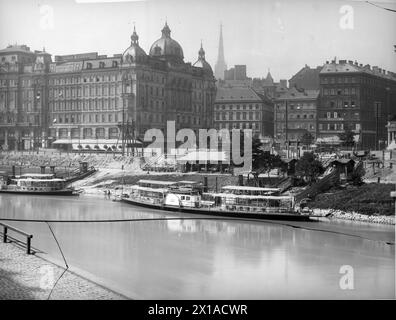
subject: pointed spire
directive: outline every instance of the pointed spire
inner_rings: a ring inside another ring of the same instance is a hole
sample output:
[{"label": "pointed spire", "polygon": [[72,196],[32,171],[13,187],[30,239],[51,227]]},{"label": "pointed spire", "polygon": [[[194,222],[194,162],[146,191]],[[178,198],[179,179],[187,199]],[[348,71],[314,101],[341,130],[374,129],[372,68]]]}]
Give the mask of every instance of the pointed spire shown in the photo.
[{"label": "pointed spire", "polygon": [[165,24],[163,29],[162,30],[162,36],[165,37],[170,37],[171,30],[170,29],[167,23],[167,21],[165,21]]},{"label": "pointed spire", "polygon": [[227,68],[227,67],[224,56],[223,36],[222,31],[222,23],[220,23],[220,31],[219,44],[218,57],[217,62],[215,66],[215,77],[218,79],[224,79],[224,72]]},{"label": "pointed spire", "polygon": [[201,45],[200,49],[198,53],[199,56],[198,59],[205,60],[205,52],[203,48],[202,41],[201,39]]},{"label": "pointed spire", "polygon": [[134,25],[133,35],[132,33],[131,37],[131,44],[138,44],[139,37],[136,32],[135,24]]}]

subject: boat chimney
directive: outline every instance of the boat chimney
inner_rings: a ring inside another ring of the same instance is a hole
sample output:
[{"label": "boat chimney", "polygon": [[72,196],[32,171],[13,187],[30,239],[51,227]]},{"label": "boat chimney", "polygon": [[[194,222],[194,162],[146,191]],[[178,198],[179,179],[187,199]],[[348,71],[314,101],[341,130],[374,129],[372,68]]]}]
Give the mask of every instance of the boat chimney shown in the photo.
[{"label": "boat chimney", "polygon": [[243,182],[243,175],[239,175],[238,178],[238,184],[239,186],[243,186],[244,185]]},{"label": "boat chimney", "polygon": [[47,167],[43,166],[40,166],[40,168],[41,172],[40,170],[41,174],[45,174],[45,168]]},{"label": "boat chimney", "polygon": [[205,176],[204,179],[203,186],[203,190],[204,192],[208,192],[208,177]]},{"label": "boat chimney", "polygon": [[50,172],[51,174],[55,174],[55,166],[50,166]]},{"label": "boat chimney", "polygon": [[15,177],[15,165],[13,165],[12,168],[12,176]]}]

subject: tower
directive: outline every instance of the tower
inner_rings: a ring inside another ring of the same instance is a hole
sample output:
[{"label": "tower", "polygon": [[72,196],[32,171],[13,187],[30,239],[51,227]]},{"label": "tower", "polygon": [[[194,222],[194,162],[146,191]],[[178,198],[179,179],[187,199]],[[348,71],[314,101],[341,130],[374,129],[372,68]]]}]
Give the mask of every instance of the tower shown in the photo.
[{"label": "tower", "polygon": [[215,65],[215,78],[218,79],[224,79],[224,71],[227,70],[227,66],[225,62],[224,53],[223,41],[222,28],[222,24],[220,24],[220,29],[219,46],[218,57],[217,61]]}]

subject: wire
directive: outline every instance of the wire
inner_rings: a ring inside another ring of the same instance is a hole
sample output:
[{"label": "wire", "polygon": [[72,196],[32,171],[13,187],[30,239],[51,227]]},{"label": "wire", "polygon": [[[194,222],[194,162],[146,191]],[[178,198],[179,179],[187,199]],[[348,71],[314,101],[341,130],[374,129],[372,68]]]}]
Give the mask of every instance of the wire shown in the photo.
[{"label": "wire", "polygon": [[47,222],[46,222],[55,240],[63,258],[66,267],[55,283],[51,290],[47,299],[49,301],[52,294],[52,293],[59,281],[63,276],[69,268],[67,262],[60,245],[49,223]]},{"label": "wire", "polygon": [[[4,218],[0,218],[0,220],[8,221],[21,222],[42,222],[49,223],[47,222],[60,223],[104,223],[127,222],[159,221],[182,220],[210,220],[233,221],[241,221],[258,222],[262,222],[262,220],[255,219],[239,218],[213,217],[170,217],[166,218],[148,218],[126,219],[114,219],[92,220],[56,220],[34,219],[26,219]],[[395,243],[390,241],[370,239],[359,235],[351,234],[337,231],[322,229],[312,228],[295,225],[288,223],[277,222],[266,220],[265,219],[265,223],[275,224],[280,225],[286,226],[297,229],[303,229],[311,231],[318,231],[349,236],[358,238],[366,240],[383,242],[389,245],[395,245]]]},{"label": "wire", "polygon": [[367,3],[374,6],[388,11],[395,12],[396,12],[396,10],[380,6],[375,4],[368,1],[365,2]]}]

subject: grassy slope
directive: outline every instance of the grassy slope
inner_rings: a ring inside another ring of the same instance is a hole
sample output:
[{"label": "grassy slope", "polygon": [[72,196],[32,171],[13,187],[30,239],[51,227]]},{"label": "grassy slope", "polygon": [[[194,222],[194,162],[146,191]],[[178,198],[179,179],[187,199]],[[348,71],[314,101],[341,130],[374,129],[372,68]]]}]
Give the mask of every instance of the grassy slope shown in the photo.
[{"label": "grassy slope", "polygon": [[309,203],[309,207],[327,209],[327,208],[336,209],[344,211],[353,211],[370,215],[374,214],[389,215],[395,215],[395,207],[394,200],[390,196],[391,191],[395,191],[395,186],[392,184],[384,184],[370,183],[357,187],[353,186],[346,189],[333,189],[326,193],[321,194],[316,197],[315,200]]}]

